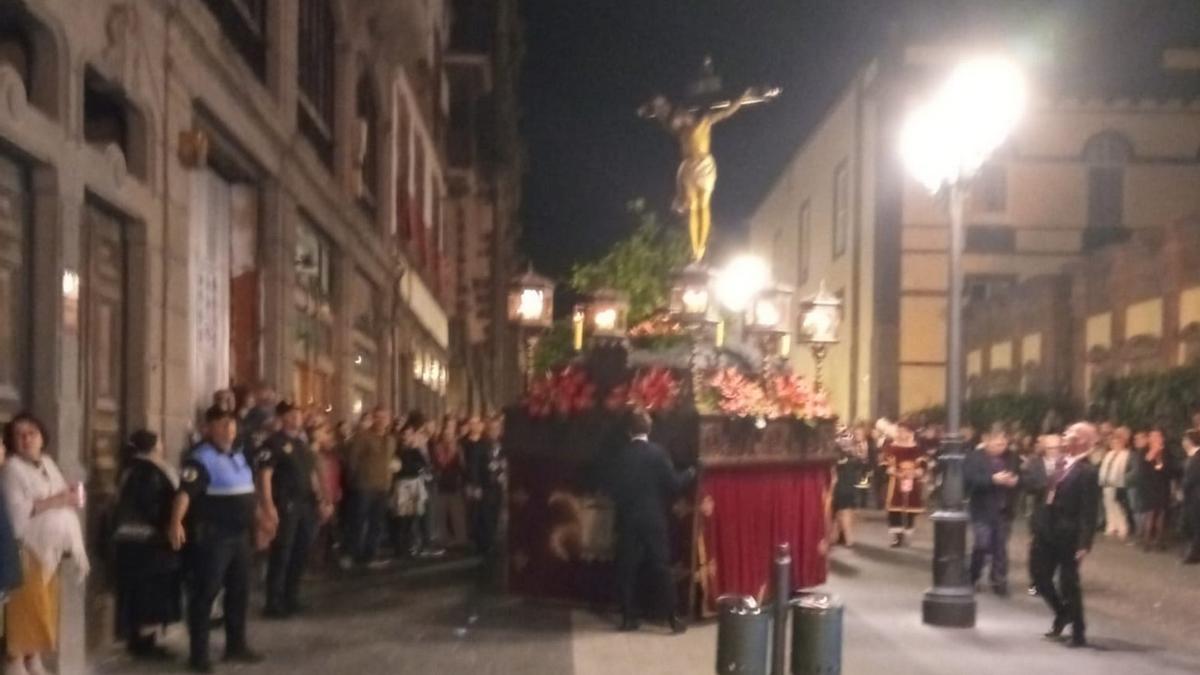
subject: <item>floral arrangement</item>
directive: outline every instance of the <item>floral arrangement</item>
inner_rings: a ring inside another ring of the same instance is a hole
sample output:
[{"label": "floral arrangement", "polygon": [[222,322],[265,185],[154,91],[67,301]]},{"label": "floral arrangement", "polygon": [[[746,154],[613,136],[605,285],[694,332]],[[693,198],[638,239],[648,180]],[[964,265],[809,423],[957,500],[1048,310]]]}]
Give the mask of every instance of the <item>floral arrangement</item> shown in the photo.
[{"label": "floral arrangement", "polygon": [[544,418],[556,414],[563,417],[589,410],[594,407],[596,390],[595,386],[588,377],[586,372],[573,366],[569,366],[558,371],[545,374],[534,379],[529,385],[525,400],[525,406],[531,417]]},{"label": "floral arrangement", "polygon": [[661,367],[654,367],[637,373],[629,386],[628,400],[630,405],[652,412],[672,409],[677,403],[680,390],[680,383],[669,369]]},{"label": "floral arrangement", "polygon": [[789,371],[778,371],[764,376],[761,381],[748,377],[735,368],[730,367],[716,370],[704,380],[704,390],[700,393],[701,408],[737,417],[753,417],[765,419],[787,418],[814,419],[828,418],[833,416],[826,393],[822,390],[814,390],[805,379]]},{"label": "floral arrangement", "polygon": [[[567,417],[591,410],[599,404],[613,413],[633,406],[654,413],[670,410],[679,405],[684,388],[678,376],[669,368],[656,366],[638,370],[630,380],[615,386],[598,398],[597,387],[584,370],[575,365],[536,377],[529,385],[523,404],[532,418]],[[774,370],[759,377],[745,374],[735,367],[724,367],[701,376],[696,405],[701,412],[764,420],[781,418],[824,419],[834,416],[826,392],[812,387],[808,380],[785,369]]]},{"label": "floral arrangement", "polygon": [[706,380],[710,395],[705,397],[709,406],[725,414],[738,417],[765,417],[772,416],[773,408],[764,389],[758,382],[747,377],[735,368],[730,367],[718,370]]},{"label": "floral arrangement", "polygon": [[611,411],[623,410],[627,407],[641,408],[649,412],[657,412],[672,409],[678,404],[681,385],[671,370],[663,367],[652,367],[645,370],[638,371],[630,382],[614,386],[605,398],[604,407]]}]

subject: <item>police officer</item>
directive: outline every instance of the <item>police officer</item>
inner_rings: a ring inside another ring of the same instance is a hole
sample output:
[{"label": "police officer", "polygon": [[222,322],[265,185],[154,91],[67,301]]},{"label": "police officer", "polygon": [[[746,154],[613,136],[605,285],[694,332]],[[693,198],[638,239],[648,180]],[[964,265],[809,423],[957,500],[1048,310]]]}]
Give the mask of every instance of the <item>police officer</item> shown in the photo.
[{"label": "police officer", "polygon": [[209,652],[209,617],[215,597],[223,588],[226,638],[225,661],[257,663],[263,658],[248,647],[246,639],[246,618],[251,551],[250,535],[254,520],[254,484],[252,472],[243,452],[236,446],[237,422],[234,412],[215,406],[206,411],[204,440],[190,452],[184,464],[179,491],[175,499],[169,533],[170,542],[175,551],[187,544],[186,558],[189,569],[187,618],[190,642],[189,665],[194,672],[213,673]]},{"label": "police officer", "polygon": [[694,470],[677,473],[663,448],[647,439],[652,426],[649,415],[641,410],[631,413],[629,424],[630,442],[615,455],[607,485],[616,511],[616,571],[622,616],[620,631],[630,631],[638,629],[634,598],[639,568],[644,564],[650,573],[659,611],[668,621],[672,632],[681,633],[687,628],[675,614],[675,590],[669,567],[667,514],[672,499],[694,476]]},{"label": "police officer", "polygon": [[316,529],[318,503],[324,504],[321,495],[321,484],[315,457],[303,432],[303,412],[291,402],[284,400],[277,405],[275,412],[282,425],[281,429],[268,437],[257,453],[256,463],[261,489],[260,504],[279,526],[270,547],[268,563],[265,616],[269,618],[285,618],[302,609],[298,599],[299,587]]}]

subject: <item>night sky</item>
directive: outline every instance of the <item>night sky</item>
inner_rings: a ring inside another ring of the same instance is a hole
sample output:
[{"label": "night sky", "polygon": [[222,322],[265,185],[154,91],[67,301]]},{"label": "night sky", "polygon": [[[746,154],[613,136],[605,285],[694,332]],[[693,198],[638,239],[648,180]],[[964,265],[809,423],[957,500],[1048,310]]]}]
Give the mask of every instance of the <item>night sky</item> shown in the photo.
[{"label": "night sky", "polygon": [[[730,94],[751,85],[770,84],[784,88],[779,100],[744,111],[714,131],[714,150],[720,173],[714,198],[714,240],[737,235],[777,174],[855,71],[877,50],[888,31],[902,24],[906,32],[965,33],[1006,23],[1005,35],[1018,34],[1028,41],[1054,40],[1086,64],[1095,65],[1097,57],[1113,58],[1113,66],[1092,70],[1107,79],[1122,66],[1130,76],[1117,87],[1124,91],[1155,69],[1160,37],[1195,45],[1200,28],[1200,0],[735,0],[522,0],[526,51],[521,83],[522,131],[528,154],[522,217],[523,251],[540,271],[562,279],[574,262],[596,257],[632,229],[624,204],[641,195],[674,226],[682,226],[668,210],[678,158],[674,142],[659,126],[635,116],[637,107],[655,93],[676,94],[693,80],[705,55],[711,54]],[[1146,53],[1143,64],[1130,56],[1135,49]],[[1071,76],[1072,86],[1085,81]]]},{"label": "night sky", "polygon": [[659,127],[636,116],[636,108],[657,92],[674,95],[696,76],[705,54],[711,54],[728,92],[738,92],[750,85],[771,84],[783,87],[782,96],[771,104],[748,109],[718,127],[713,138],[720,176],[714,199],[714,236],[740,229],[773,177],[877,40],[887,0],[524,0],[526,52],[522,84],[523,132],[529,153],[523,212],[523,249],[539,270],[552,276],[564,276],[573,262],[595,257],[632,228],[624,206],[630,198],[645,196],[651,206],[677,223],[669,209],[678,158],[674,140]]}]

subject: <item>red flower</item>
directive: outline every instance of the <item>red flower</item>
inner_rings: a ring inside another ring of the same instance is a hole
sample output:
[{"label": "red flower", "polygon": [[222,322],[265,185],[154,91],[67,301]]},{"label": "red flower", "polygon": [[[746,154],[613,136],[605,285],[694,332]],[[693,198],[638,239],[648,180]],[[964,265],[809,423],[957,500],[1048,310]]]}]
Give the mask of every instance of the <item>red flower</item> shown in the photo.
[{"label": "red flower", "polygon": [[671,409],[676,403],[680,389],[680,384],[669,369],[661,367],[653,367],[648,370],[639,372],[635,377],[629,387],[629,403],[634,406],[642,408],[649,412]]},{"label": "red flower", "polygon": [[569,366],[560,371],[536,378],[531,382],[525,397],[525,405],[531,417],[546,417],[554,413],[564,417],[590,409],[595,405],[595,386],[589,380],[585,371]]}]

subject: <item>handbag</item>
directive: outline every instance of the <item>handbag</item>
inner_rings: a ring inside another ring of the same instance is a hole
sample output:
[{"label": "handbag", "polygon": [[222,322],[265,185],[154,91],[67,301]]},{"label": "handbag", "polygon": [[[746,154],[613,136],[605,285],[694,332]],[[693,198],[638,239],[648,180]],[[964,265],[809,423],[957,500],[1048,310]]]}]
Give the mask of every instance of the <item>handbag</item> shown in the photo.
[{"label": "handbag", "polygon": [[401,517],[418,516],[423,514],[428,497],[425,482],[421,477],[402,479],[396,482],[391,495],[391,509],[394,514]]}]

